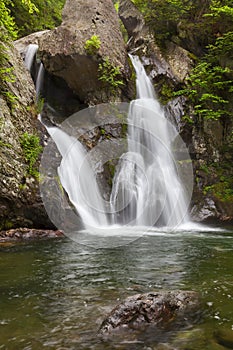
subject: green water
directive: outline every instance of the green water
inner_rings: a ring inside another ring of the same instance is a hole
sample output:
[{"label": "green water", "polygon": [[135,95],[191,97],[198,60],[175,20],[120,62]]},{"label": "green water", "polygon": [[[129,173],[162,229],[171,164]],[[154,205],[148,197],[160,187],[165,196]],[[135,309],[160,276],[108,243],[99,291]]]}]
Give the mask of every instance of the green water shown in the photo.
[{"label": "green water", "polygon": [[[233,340],[233,231],[225,232],[217,232],[187,233],[169,235],[156,233],[139,239],[127,245],[112,249],[95,249],[77,244],[67,238],[22,244],[0,246],[0,349],[22,349],[27,350],[54,349],[58,350],[75,349],[131,349],[155,349],[218,350],[231,348],[228,340],[221,346],[222,338],[217,335],[222,332]],[[202,303],[202,318],[187,329],[172,332],[167,338],[157,340],[153,333],[139,333],[115,336],[111,339],[100,339],[96,334],[105,315],[117,304],[126,297],[138,293],[159,290],[173,290],[175,289],[194,290],[200,292]]]}]

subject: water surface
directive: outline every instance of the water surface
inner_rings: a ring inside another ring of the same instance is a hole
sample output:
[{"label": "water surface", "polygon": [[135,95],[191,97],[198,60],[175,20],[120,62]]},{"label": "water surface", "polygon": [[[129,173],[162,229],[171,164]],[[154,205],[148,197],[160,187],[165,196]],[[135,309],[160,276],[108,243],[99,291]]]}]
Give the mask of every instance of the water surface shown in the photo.
[{"label": "water surface", "polygon": [[[233,256],[233,231],[217,231],[210,232],[188,232],[183,231],[179,233],[151,232],[129,244],[111,249],[97,249],[76,243],[67,238],[22,244],[0,246],[0,349],[22,349],[27,350],[54,349],[58,350],[83,349],[94,349],[98,350],[111,349],[163,349],[161,343],[167,343],[179,349],[201,350],[208,349],[212,350],[230,349],[217,344],[216,335],[221,331],[231,333],[233,326],[233,280],[232,276]],[[176,290],[174,289],[193,290],[200,292],[203,303],[202,309],[203,313],[201,320],[187,329],[172,333],[163,339],[155,339],[153,333],[138,333],[114,337],[110,340],[103,340],[96,336],[99,327],[106,314],[125,297],[139,293],[160,290]]]}]

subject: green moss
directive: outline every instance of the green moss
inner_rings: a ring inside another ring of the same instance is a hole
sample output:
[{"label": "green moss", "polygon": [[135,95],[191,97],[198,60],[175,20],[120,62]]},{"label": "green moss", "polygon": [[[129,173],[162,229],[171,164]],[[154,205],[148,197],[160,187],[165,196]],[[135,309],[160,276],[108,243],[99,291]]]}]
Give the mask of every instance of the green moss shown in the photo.
[{"label": "green moss", "polygon": [[231,176],[221,176],[220,179],[220,181],[214,184],[207,186],[204,187],[203,191],[204,195],[210,194],[214,196],[223,202],[229,202],[233,203],[233,177]]},{"label": "green moss", "polygon": [[14,226],[14,224],[9,220],[5,220],[3,227],[4,225],[4,229],[8,230],[9,229],[13,228]]},{"label": "green moss", "polygon": [[167,102],[173,98],[173,91],[174,89],[172,85],[167,82],[164,82],[162,86],[160,92],[160,102],[163,104],[167,104]]},{"label": "green moss", "polygon": [[107,162],[107,166],[106,164],[108,171],[109,175],[108,182],[109,186],[113,187],[112,186],[112,182],[114,177],[116,165],[116,160],[114,159],[111,160],[111,159]]},{"label": "green moss", "polygon": [[193,118],[192,120],[191,117],[188,115],[184,115],[183,117],[182,115],[182,120],[187,123],[191,125],[194,124]]}]

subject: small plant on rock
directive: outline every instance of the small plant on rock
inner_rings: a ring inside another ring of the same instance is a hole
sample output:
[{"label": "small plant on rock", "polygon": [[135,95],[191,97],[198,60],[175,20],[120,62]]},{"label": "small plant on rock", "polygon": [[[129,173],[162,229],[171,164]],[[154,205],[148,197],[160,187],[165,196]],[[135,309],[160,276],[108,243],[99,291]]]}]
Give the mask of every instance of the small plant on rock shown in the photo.
[{"label": "small plant on rock", "polygon": [[112,91],[116,88],[120,87],[120,86],[124,85],[123,79],[122,78],[122,74],[119,66],[114,66],[110,61],[108,57],[106,57],[105,59],[104,57],[103,63],[101,63],[99,64],[98,73],[99,75],[98,79],[107,85]]},{"label": "small plant on rock", "polygon": [[97,52],[100,48],[101,44],[101,42],[98,35],[93,35],[92,37],[85,42],[84,48],[89,55],[93,55],[97,53]]},{"label": "small plant on rock", "polygon": [[37,178],[39,177],[39,175],[38,171],[34,168],[34,164],[35,164],[39,156],[42,151],[42,147],[40,144],[40,140],[38,136],[36,135],[25,132],[21,137],[20,140],[21,147],[22,147],[25,159],[28,163],[28,174],[29,174]]}]

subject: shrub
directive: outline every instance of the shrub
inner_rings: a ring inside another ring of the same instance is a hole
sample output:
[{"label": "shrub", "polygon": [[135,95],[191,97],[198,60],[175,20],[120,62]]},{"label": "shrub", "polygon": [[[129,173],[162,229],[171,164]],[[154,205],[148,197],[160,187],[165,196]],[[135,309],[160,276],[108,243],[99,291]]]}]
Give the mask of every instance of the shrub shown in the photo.
[{"label": "shrub", "polygon": [[39,176],[38,171],[34,168],[34,164],[35,164],[39,156],[42,151],[42,147],[40,144],[40,140],[38,136],[33,134],[29,134],[26,132],[21,136],[20,141],[20,143],[23,150],[24,156],[26,160],[28,163],[28,174],[29,174],[37,178]]},{"label": "shrub", "polygon": [[110,62],[108,57],[106,57],[103,61],[103,63],[100,63],[98,69],[99,77],[98,79],[108,86],[112,90],[121,86],[124,85],[121,72],[119,66],[115,66]]},{"label": "shrub", "polygon": [[89,55],[93,55],[96,54],[99,49],[101,45],[101,42],[98,35],[94,35],[89,39],[87,40],[84,46],[84,48]]}]

